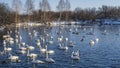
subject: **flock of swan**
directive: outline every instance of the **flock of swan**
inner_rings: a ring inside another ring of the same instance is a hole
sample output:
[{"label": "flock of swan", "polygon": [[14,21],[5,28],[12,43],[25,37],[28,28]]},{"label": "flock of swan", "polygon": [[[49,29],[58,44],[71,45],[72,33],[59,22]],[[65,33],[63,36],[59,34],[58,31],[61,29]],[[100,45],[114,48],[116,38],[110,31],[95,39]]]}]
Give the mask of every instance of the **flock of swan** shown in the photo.
[{"label": "flock of swan", "polygon": [[[17,63],[22,61],[24,61],[20,59],[23,59],[18,56],[24,55],[29,59],[31,63],[36,64],[51,63],[55,63],[56,61],[52,58],[48,56],[52,54],[53,56],[55,52],[54,50],[49,50],[49,49],[48,45],[52,45],[54,42],[54,38],[51,34],[47,34],[43,36],[41,36],[38,40],[37,38],[35,46],[30,45],[25,42],[21,41],[25,38],[21,36],[19,31],[16,29],[14,32],[16,33],[14,38],[12,35],[13,31],[11,30],[7,31],[7,34],[5,35],[3,35],[3,51],[0,52],[0,56],[3,55],[1,56],[6,56],[8,60],[12,63]],[[61,35],[61,31],[59,31],[58,34],[58,39],[57,37],[58,45],[58,49],[61,50],[68,50],[70,46],[71,47],[75,47],[75,41],[69,41],[69,38],[67,37],[65,37]],[[71,55],[71,59],[74,60],[80,60],[80,51],[79,49],[77,50],[72,51]],[[88,42],[90,46],[96,45],[94,44],[97,42],[99,42],[99,38],[96,37],[95,40],[90,40],[90,42]],[[44,61],[36,58],[39,56],[39,55],[40,54],[44,54],[45,55],[45,59]],[[40,53],[38,54],[34,53],[34,51],[36,48],[36,46],[39,50],[39,52]],[[79,34],[78,29],[74,29],[76,30],[72,33],[75,34]],[[34,30],[32,31],[34,35],[35,36],[39,35],[36,33],[38,32]],[[28,36],[31,37],[32,37],[32,33],[30,32],[28,32]],[[69,29],[70,32],[72,32],[72,29]],[[84,40],[84,36],[81,40],[82,41]],[[5,63],[6,62],[8,61],[1,61]]]}]

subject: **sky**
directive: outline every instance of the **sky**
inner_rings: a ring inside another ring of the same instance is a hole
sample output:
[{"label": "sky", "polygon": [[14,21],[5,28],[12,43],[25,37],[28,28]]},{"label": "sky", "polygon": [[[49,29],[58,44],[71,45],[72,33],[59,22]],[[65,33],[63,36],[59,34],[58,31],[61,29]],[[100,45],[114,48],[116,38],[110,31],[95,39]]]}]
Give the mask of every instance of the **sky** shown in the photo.
[{"label": "sky", "polygon": [[[97,8],[103,6],[101,5],[114,6],[120,6],[120,0],[69,0],[71,4],[71,10],[73,10],[77,7],[79,7],[84,9],[85,8],[89,8],[96,7]],[[56,7],[58,4],[59,0],[48,0],[53,11],[56,11]],[[12,0],[0,0],[0,3],[4,3],[2,2],[7,3],[8,3],[9,6],[13,5],[12,4]],[[34,1],[35,9],[38,9],[39,3],[39,2],[43,0],[32,0]],[[26,6],[23,6],[26,0],[21,0],[23,4],[22,6],[24,7]]]}]

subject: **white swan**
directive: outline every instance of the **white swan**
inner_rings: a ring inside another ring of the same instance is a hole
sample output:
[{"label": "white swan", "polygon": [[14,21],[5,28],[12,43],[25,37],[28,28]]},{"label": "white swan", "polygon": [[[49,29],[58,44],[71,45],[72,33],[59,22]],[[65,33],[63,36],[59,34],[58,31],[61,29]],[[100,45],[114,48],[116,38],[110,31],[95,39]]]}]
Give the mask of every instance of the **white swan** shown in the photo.
[{"label": "white swan", "polygon": [[43,64],[44,62],[40,60],[33,60],[32,63],[35,64]]},{"label": "white swan", "polygon": [[59,44],[58,48],[62,50],[68,50],[68,47],[66,46],[62,46],[62,44]]},{"label": "white swan", "polygon": [[36,49],[32,46],[31,46],[26,47],[30,50],[33,50]]},{"label": "white swan", "polygon": [[[46,46],[46,57],[45,61],[49,63],[55,63],[55,62],[52,58],[48,58],[48,54],[49,52],[47,50],[47,44]],[[54,51],[49,51],[52,53]]]},{"label": "white swan", "polygon": [[11,56],[7,59],[10,59],[12,63],[13,62],[20,62],[19,57],[20,56],[12,56],[12,54],[8,54]]},{"label": "white swan", "polygon": [[55,63],[55,61],[51,58],[46,58],[46,60],[45,58],[46,62],[51,63]]},{"label": "white swan", "polygon": [[79,53],[80,55],[79,51],[80,50],[76,51],[77,52],[74,51],[72,52],[71,57],[73,60],[79,60],[80,58],[80,57]]},{"label": "white swan", "polygon": [[39,48],[41,53],[45,53],[46,49],[41,47],[41,44],[39,40],[37,43],[37,45]]},{"label": "white swan", "polygon": [[8,47],[7,49],[5,46],[5,49],[7,52],[11,52],[12,50],[12,48]]},{"label": "white swan", "polygon": [[69,43],[69,47],[74,47],[75,46],[75,42],[74,41],[70,41]]},{"label": "white swan", "polygon": [[49,50],[48,53],[52,55],[53,53],[54,55],[54,51],[53,50]]},{"label": "white swan", "polygon": [[92,46],[96,43],[92,40],[90,40],[89,44]]},{"label": "white swan", "polygon": [[97,44],[99,42],[99,38],[97,38],[95,40]]},{"label": "white swan", "polygon": [[37,54],[32,53],[27,56],[33,59],[35,59],[37,56]]},{"label": "white swan", "polygon": [[16,53],[19,54],[26,54],[26,51],[24,50],[17,50]]}]

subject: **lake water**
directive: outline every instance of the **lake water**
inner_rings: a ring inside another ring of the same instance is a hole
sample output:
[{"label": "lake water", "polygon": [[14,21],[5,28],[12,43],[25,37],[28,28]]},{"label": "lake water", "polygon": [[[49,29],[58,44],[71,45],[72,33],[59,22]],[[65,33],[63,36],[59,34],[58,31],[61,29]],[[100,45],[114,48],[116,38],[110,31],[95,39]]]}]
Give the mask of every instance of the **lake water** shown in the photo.
[{"label": "lake water", "polygon": [[[16,32],[15,34],[16,28],[22,38],[21,42],[25,42],[28,45],[34,46],[36,48],[33,50],[29,52],[32,53],[38,54],[37,59],[44,61],[45,61],[45,54],[41,54],[39,51],[39,49],[36,44],[37,39],[39,39],[42,37],[46,37],[47,40],[49,40],[47,36],[47,34],[48,34],[53,37],[53,44],[48,44],[48,50],[54,50],[55,54],[51,55],[48,56],[55,60],[55,63],[34,64],[31,63],[32,60],[31,59],[28,61],[26,54],[18,54],[16,53],[18,46],[17,42],[11,45],[7,45],[7,47],[11,47],[13,51],[9,52],[13,55],[19,56],[19,57],[21,61],[18,63],[12,63],[9,61],[7,61],[8,59],[8,54],[1,54],[0,57],[0,68],[89,68],[120,68],[120,26],[118,25],[113,25],[95,26],[86,26],[75,25],[73,26],[71,25],[67,26],[55,26],[51,27],[45,26],[41,26],[25,28],[23,26],[18,28],[12,27],[8,28],[3,31],[1,31],[0,37],[1,35],[0,42],[0,51],[2,52],[4,48],[3,44],[3,40],[2,36],[9,33],[11,36],[12,37],[15,39]],[[68,41],[73,41],[75,42],[75,46],[73,47],[69,47],[68,50],[62,50],[58,49],[58,43],[57,39],[59,36],[63,36],[63,43],[66,43],[65,40],[66,37],[68,37]],[[80,60],[72,60],[71,58],[71,54],[73,50],[80,50]],[[89,44],[90,40],[96,40],[94,39],[99,38],[99,41],[94,43],[96,44],[92,46]],[[42,41],[40,45],[44,47],[44,43]],[[3,63],[4,59],[8,63]],[[31,38],[29,34],[29,33],[31,33]],[[75,31],[77,32],[79,33],[75,33]],[[85,37],[84,38],[84,39],[81,38]],[[58,33],[61,32],[60,34]],[[36,35],[35,33],[36,31]]]}]

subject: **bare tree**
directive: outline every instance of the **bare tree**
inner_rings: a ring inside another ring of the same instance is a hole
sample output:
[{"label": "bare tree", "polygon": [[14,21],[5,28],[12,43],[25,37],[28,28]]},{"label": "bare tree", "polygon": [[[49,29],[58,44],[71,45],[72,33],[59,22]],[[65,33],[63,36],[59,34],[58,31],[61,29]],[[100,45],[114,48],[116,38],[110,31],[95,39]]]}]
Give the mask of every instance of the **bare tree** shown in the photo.
[{"label": "bare tree", "polygon": [[26,0],[26,4],[25,4],[28,16],[28,23],[30,19],[30,14],[31,16],[34,9],[33,0]]},{"label": "bare tree", "polygon": [[42,0],[41,7],[42,11],[50,11],[51,9],[49,2],[46,0]]},{"label": "bare tree", "polygon": [[13,5],[12,3],[13,9],[13,10],[15,13],[15,22],[18,23],[19,21],[19,16],[18,15],[21,7],[19,6],[22,4],[20,0],[13,0]]},{"label": "bare tree", "polygon": [[71,6],[69,1],[67,0],[66,0],[65,7],[66,11],[70,11]]},{"label": "bare tree", "polygon": [[43,19],[44,23],[46,20],[46,12],[50,11],[51,9],[50,5],[48,1],[49,0],[42,0],[42,3],[40,3],[41,11],[44,12]]},{"label": "bare tree", "polygon": [[41,14],[42,8],[42,3],[40,1],[39,6],[39,12],[40,20],[42,20],[42,12]]},{"label": "bare tree", "polygon": [[67,0],[66,1],[65,6],[66,16],[66,20],[67,22],[69,15],[68,17],[69,13],[71,6],[69,1]]},{"label": "bare tree", "polygon": [[61,11],[59,12],[65,11],[65,4],[64,0],[60,0],[57,7],[58,11]]},{"label": "bare tree", "polygon": [[39,5],[39,9],[42,10],[42,3],[40,1]]},{"label": "bare tree", "polygon": [[63,10],[64,12],[65,10],[65,4],[64,0],[60,0],[58,4],[57,8],[60,13],[59,21],[60,20],[61,20]]},{"label": "bare tree", "polygon": [[9,23],[13,22],[13,19],[10,14],[11,12],[11,11],[8,5],[4,3],[0,3],[0,22],[1,22],[0,26],[5,24],[9,24]]}]

